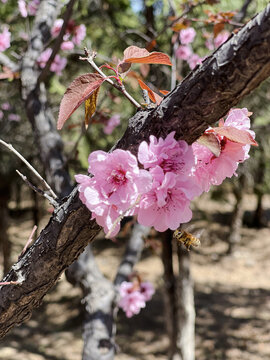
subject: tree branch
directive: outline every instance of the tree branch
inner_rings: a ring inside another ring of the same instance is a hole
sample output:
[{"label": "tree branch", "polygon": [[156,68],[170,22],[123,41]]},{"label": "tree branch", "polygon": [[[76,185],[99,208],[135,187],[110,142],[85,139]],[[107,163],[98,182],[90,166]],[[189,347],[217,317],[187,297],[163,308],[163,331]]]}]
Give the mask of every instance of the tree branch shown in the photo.
[{"label": "tree branch", "polygon": [[64,15],[63,18],[64,21],[62,27],[58,36],[56,39],[52,52],[45,66],[42,70],[40,74],[38,79],[38,83],[39,83],[45,80],[48,74],[51,65],[54,60],[55,56],[56,56],[60,49],[61,44],[62,44],[66,29],[69,21],[72,15],[73,9],[74,3],[75,5],[76,0],[70,0],[68,4]]},{"label": "tree branch", "polygon": [[[185,139],[190,144],[210,125],[227,113],[229,109],[255,88],[270,75],[270,4],[266,9],[246,25],[238,34],[234,35],[211,56],[204,61],[202,66],[198,67],[177,87],[168,95],[156,109],[139,111],[130,119],[128,127],[124,135],[116,146],[124,149],[128,149],[135,153],[139,143],[143,140],[148,140],[150,134],[157,136],[164,136],[175,129],[177,138]],[[21,323],[30,317],[33,308],[38,306],[44,296],[55,283],[65,268],[71,264],[79,255],[87,244],[92,241],[101,228],[90,218],[91,214],[79,200],[77,187],[55,212],[35,243],[28,249],[24,255],[12,268],[5,278],[4,281],[16,281],[19,277],[23,278],[22,284],[18,286],[12,285],[1,287],[0,296],[0,336],[4,336],[12,327]]]}]

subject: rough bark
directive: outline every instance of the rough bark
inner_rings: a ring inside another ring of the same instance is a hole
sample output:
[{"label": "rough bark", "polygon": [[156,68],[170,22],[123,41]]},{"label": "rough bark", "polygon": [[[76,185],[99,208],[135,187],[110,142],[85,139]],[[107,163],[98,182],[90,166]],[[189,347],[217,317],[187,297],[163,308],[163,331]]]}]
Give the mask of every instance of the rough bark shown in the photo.
[{"label": "rough bark", "polygon": [[172,230],[168,230],[163,233],[162,246],[162,259],[164,270],[164,294],[166,317],[166,327],[170,342],[168,355],[168,359],[173,360],[177,351],[176,343],[177,339],[177,305],[176,284],[176,280],[174,275],[173,266],[173,259],[172,236]]},{"label": "rough bark", "polygon": [[240,233],[243,222],[244,209],[243,206],[243,200],[244,194],[246,190],[247,178],[245,174],[246,173],[242,173],[239,178],[237,182],[234,186],[233,191],[236,201],[233,213],[232,215],[232,219],[230,229],[230,234],[228,240],[228,247],[227,254],[231,254],[233,251],[236,245],[240,242],[241,238],[241,234]]},{"label": "rough bark", "polygon": [[177,281],[177,328],[177,347],[176,358],[183,360],[195,360],[195,313],[194,300],[193,281],[190,272],[190,259],[189,252],[182,245],[178,245],[178,257],[179,275]]},{"label": "rough bark", "polygon": [[115,295],[115,289],[113,283],[107,279],[100,273],[89,245],[75,263],[70,266],[68,273],[68,279],[73,283],[80,286],[82,288],[84,296],[82,302],[85,308],[85,318],[83,328],[83,332],[84,346],[82,360],[113,360],[115,352],[115,347],[113,339],[113,306]]},{"label": "rough bark", "polygon": [[133,227],[131,236],[128,241],[127,244],[124,256],[119,267],[114,281],[115,285],[120,285],[123,281],[127,281],[130,274],[132,273],[134,265],[137,263],[141,256],[141,253],[144,246],[144,238],[149,234],[150,229],[137,223]]},{"label": "rough bark", "polygon": [[10,268],[11,262],[11,243],[9,239],[8,232],[8,219],[9,215],[8,206],[8,202],[10,198],[10,186],[6,184],[6,186],[3,186],[0,190],[0,215],[1,213],[0,220],[0,247],[2,254],[3,258],[3,262],[4,274],[6,274]]},{"label": "rough bark", "polygon": [[[210,125],[226,114],[228,110],[270,75],[270,4],[266,9],[247,24],[244,28],[234,35],[211,56],[205,60],[201,66],[196,68],[184,81],[164,99],[160,106],[153,110],[139,111],[129,122],[128,128],[116,147],[127,149],[135,153],[139,143],[143,140],[148,140],[150,134],[163,137],[172,131],[176,131],[176,137],[191,143]],[[35,243],[5,277],[5,281],[21,279],[21,285],[2,286],[0,294],[0,336],[5,335],[10,328],[29,318],[34,307],[38,305],[43,297],[56,281],[64,269],[72,263],[99,231],[100,227],[93,221],[89,221],[91,213],[79,202],[77,189],[75,189],[60,207],[56,209],[50,221]]]},{"label": "rough bark", "polygon": [[[51,29],[60,11],[60,2],[57,0],[52,0],[48,1],[42,1],[36,16],[31,35],[31,40],[22,61],[21,70],[22,96],[25,101],[27,115],[32,125],[34,137],[39,146],[41,159],[45,170],[47,181],[52,185],[54,189],[61,197],[69,195],[71,190],[70,179],[68,173],[64,167],[65,162],[62,156],[63,144],[60,134],[55,130],[55,120],[51,108],[48,106],[45,85],[38,81],[40,72],[37,66],[37,60],[51,36]],[[71,1],[72,5],[75,2]]]}]

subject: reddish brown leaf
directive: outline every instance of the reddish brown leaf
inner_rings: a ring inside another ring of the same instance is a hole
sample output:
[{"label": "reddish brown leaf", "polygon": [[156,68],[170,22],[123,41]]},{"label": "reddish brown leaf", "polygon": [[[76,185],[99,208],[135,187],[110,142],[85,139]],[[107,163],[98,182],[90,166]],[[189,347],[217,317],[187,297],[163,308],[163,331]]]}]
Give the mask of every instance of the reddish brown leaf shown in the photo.
[{"label": "reddish brown leaf", "polygon": [[138,79],[139,84],[140,86],[143,90],[147,90],[149,98],[150,98],[152,102],[156,103],[156,99],[154,93],[142,80]]},{"label": "reddish brown leaf", "polygon": [[221,146],[219,141],[217,137],[214,133],[205,133],[196,141],[200,144],[205,146],[217,157],[219,157],[221,150]]},{"label": "reddish brown leaf", "polygon": [[172,65],[169,56],[160,52],[155,52],[149,53],[146,49],[137,47],[138,46],[129,46],[124,52],[124,57],[122,62],[125,63],[136,63],[155,64],[159,64]]},{"label": "reddish brown leaf", "polygon": [[66,121],[71,115],[85,100],[89,98],[94,91],[98,89],[105,79],[101,75],[94,73],[91,74],[87,74],[81,75],[74,80],[67,89],[62,99],[60,106],[57,125],[57,129],[60,130],[63,126]]},{"label": "reddish brown leaf", "polygon": [[166,95],[171,91],[163,90],[159,90],[160,93],[164,95]]},{"label": "reddish brown leaf", "polygon": [[97,101],[99,90],[101,88],[97,88],[85,102],[85,125],[86,129],[87,129],[91,118],[95,112],[96,108]]},{"label": "reddish brown leaf", "polygon": [[214,32],[214,37],[216,37],[224,28],[224,23],[218,23],[214,25],[214,30],[213,28]]},{"label": "reddish brown leaf", "polygon": [[153,49],[156,45],[157,43],[155,39],[153,39],[153,40],[149,42],[146,46],[146,49],[149,51],[153,50]]},{"label": "reddish brown leaf", "polygon": [[258,146],[258,144],[253,138],[249,132],[245,130],[241,130],[234,127],[226,126],[222,126],[224,127],[217,127],[212,129],[215,133],[225,137],[229,140],[238,143],[243,144],[247,144],[251,145]]}]

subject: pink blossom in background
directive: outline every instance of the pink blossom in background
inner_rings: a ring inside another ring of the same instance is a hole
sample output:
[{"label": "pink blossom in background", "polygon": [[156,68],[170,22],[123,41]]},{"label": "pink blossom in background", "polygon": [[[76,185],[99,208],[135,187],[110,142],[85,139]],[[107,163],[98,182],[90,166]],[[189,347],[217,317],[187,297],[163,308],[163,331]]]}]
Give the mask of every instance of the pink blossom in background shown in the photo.
[{"label": "pink blossom in background", "polygon": [[62,74],[62,70],[66,67],[67,61],[67,59],[62,57],[61,56],[57,54],[54,59],[53,63],[51,65],[50,70],[60,76]]},{"label": "pink blossom in background", "polygon": [[154,293],[154,289],[153,285],[149,282],[143,282],[139,284],[134,284],[131,282],[123,281],[120,286],[119,289],[120,300],[118,302],[118,307],[122,308],[128,318],[132,317],[134,314],[138,314],[141,309],[145,307],[145,302],[149,301]]},{"label": "pink blossom in background", "polygon": [[3,118],[4,114],[2,110],[0,110],[0,120]]},{"label": "pink blossom in background", "polygon": [[212,38],[208,38],[207,40],[206,38],[205,44],[206,48],[211,51],[215,49],[214,48],[213,39]]},{"label": "pink blossom in background", "polygon": [[115,114],[109,119],[106,125],[103,130],[105,134],[109,135],[110,134],[112,133],[116,126],[117,127],[120,123],[120,114]]},{"label": "pink blossom in background", "polygon": [[52,37],[56,38],[59,34],[61,30],[63,23],[64,22],[63,19],[57,19],[54,24],[51,30]]},{"label": "pink blossom in background", "polygon": [[229,38],[230,34],[228,31],[225,30],[221,32],[214,38],[214,44],[215,48],[217,48],[221,45]]},{"label": "pink blossom in background", "polygon": [[11,106],[9,102],[6,102],[1,105],[2,110],[7,111],[11,109]]},{"label": "pink blossom in background", "polygon": [[168,229],[174,230],[178,228],[180,223],[188,222],[192,218],[192,213],[189,207],[191,199],[198,194],[198,188],[192,180],[192,179],[185,181],[181,180],[181,177],[171,172],[164,174],[163,170],[158,166],[149,170],[153,178],[153,185],[151,190],[143,196],[140,202],[138,214],[138,222],[145,226],[153,226],[158,231],[164,231]]},{"label": "pink blossom in background", "polygon": [[0,0],[3,2],[1,3],[6,3],[8,1],[6,0]]},{"label": "pink blossom in background", "polygon": [[27,17],[28,15],[26,4],[25,0],[18,0],[18,6],[20,13],[22,17]]},{"label": "pink blossom in background", "polygon": [[[117,149],[111,153],[107,153],[102,151],[96,151],[90,154],[89,159],[89,172],[94,175],[91,179],[89,176],[87,180],[83,175],[75,176],[77,182],[81,184],[79,187],[80,199],[88,208],[92,212],[98,223],[104,227],[105,233],[111,229],[113,223],[121,213],[129,209],[135,203],[139,195],[147,191],[151,188],[151,176],[147,171],[139,169],[136,157],[129,152]],[[130,209],[127,214],[134,214],[135,210],[135,204],[134,208]],[[115,230],[112,234],[119,232]]]},{"label": "pink blossom in background", "polygon": [[27,7],[29,15],[31,16],[35,16],[37,12],[38,8],[40,4],[40,0],[34,0],[30,1]]},{"label": "pink blossom in background", "polygon": [[61,50],[66,51],[73,50],[74,46],[74,43],[71,41],[65,41],[63,42],[62,42],[61,46]]},{"label": "pink blossom in background", "polygon": [[188,60],[190,56],[191,58],[192,53],[192,49],[188,46],[184,45],[180,45],[176,51],[175,54],[178,59],[187,60]]},{"label": "pink blossom in background", "polygon": [[[57,54],[54,59],[53,63],[51,64],[50,69],[51,71],[56,73],[57,75],[61,75],[61,72],[65,67],[67,63],[67,59],[65,58],[59,57],[61,56]],[[44,52],[42,52],[37,61],[40,68],[44,68],[51,55],[52,51],[52,49],[51,48],[47,48]]]},{"label": "pink blossom in background", "polygon": [[181,44],[186,45],[192,43],[196,35],[196,32],[194,28],[190,27],[191,28],[183,29],[181,30],[179,34],[179,39],[180,37]]},{"label": "pink blossom in background", "polygon": [[[206,147],[195,142],[192,145],[196,163],[194,170],[194,175],[197,180],[197,184],[201,187],[202,191],[208,192],[211,185],[220,185],[227,176],[229,178],[235,175],[239,164],[248,158],[248,153],[250,149],[250,145],[245,145],[231,141],[224,137],[219,136],[221,145],[221,153],[219,157],[217,157]],[[250,130],[250,120],[248,116],[248,110],[244,108],[244,109],[231,109],[225,122],[224,126],[234,127],[240,130],[244,130],[249,132],[254,139],[256,134]]]},{"label": "pink blossom in background", "polygon": [[139,313],[141,309],[145,307],[145,303],[144,296],[138,291],[133,291],[120,299],[118,303],[119,307],[122,308],[128,318],[132,317],[134,315]]},{"label": "pink blossom in background", "polygon": [[202,63],[202,59],[199,55],[195,54],[194,54],[188,59],[188,63],[191,70],[193,70],[196,66],[197,65]]},{"label": "pink blossom in background", "polygon": [[10,121],[14,121],[19,122],[21,119],[20,115],[12,113],[8,115],[8,120]]},{"label": "pink blossom in background", "polygon": [[153,286],[152,283],[148,282],[142,282],[140,285],[140,291],[141,293],[144,297],[145,301],[150,301],[155,291]]},{"label": "pink blossom in background", "polygon": [[77,26],[76,26],[74,30],[74,35],[72,39],[73,43],[76,45],[80,45],[83,39],[85,38],[86,34],[86,28],[84,24],[82,24]]},{"label": "pink blossom in background", "polygon": [[0,33],[0,52],[2,52],[6,50],[6,49],[10,47],[10,43],[11,33],[9,31],[7,26],[4,26],[2,33]]}]

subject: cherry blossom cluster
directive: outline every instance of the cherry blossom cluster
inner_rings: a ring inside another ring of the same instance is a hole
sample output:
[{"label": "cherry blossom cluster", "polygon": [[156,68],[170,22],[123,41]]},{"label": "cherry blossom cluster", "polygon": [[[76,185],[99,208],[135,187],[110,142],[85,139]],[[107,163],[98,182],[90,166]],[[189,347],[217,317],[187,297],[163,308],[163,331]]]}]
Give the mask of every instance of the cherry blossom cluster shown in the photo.
[{"label": "cherry blossom cluster", "polygon": [[120,123],[120,114],[116,114],[109,118],[105,125],[103,130],[106,135],[108,135],[112,133],[116,126],[117,127]]},{"label": "cherry blossom cluster", "polygon": [[34,0],[28,1],[22,0],[18,0],[18,8],[22,17],[32,16],[36,15],[36,13],[40,4],[40,0]]},{"label": "cherry blossom cluster", "polygon": [[9,48],[10,46],[11,33],[9,32],[8,27],[9,26],[5,25],[0,33],[0,52],[2,52]]},{"label": "cherry blossom cluster", "polygon": [[[66,51],[73,50],[75,45],[80,45],[82,41],[86,35],[86,28],[84,24],[79,25],[75,25],[75,22],[72,20],[70,20],[67,27],[66,32],[64,36],[64,40],[61,45],[61,50]],[[58,75],[61,75],[62,71],[65,67],[67,63],[67,59],[57,54],[54,59],[50,67],[50,70]],[[52,48],[48,48],[42,52],[37,61],[40,68],[44,68],[52,53]],[[63,19],[57,19],[54,24],[51,33],[53,38],[56,38],[59,34],[61,30],[63,23]]]},{"label": "cherry blossom cluster", "polygon": [[4,115],[6,120],[6,118],[10,121],[12,121],[19,122],[21,119],[20,115],[16,114],[17,113],[12,112],[12,107],[9,102],[5,102],[1,104],[0,109],[0,119],[1,121],[4,117]]},{"label": "cherry blossom cluster", "polygon": [[[201,64],[203,60],[199,55],[193,52],[191,45],[194,40],[196,35],[196,31],[191,27],[181,30],[179,34],[179,38],[181,45],[177,48],[175,53],[176,57],[187,62],[191,70],[194,69],[197,64]],[[205,45],[209,50],[213,50],[217,48],[227,40],[230,34],[228,31],[224,30],[214,38],[213,34],[206,32],[202,35],[206,38]]]},{"label": "cherry blossom cluster", "polygon": [[176,57],[183,60],[187,61],[188,64],[190,68],[191,69],[195,68],[196,65],[201,63],[203,59],[197,54],[193,52],[191,45],[191,44],[194,40],[196,33],[195,29],[191,27],[190,27],[180,31],[179,36],[180,42],[181,44],[177,49],[175,53]]},{"label": "cherry blossom cluster", "polygon": [[138,314],[142,308],[146,307],[146,302],[150,300],[154,294],[154,290],[153,285],[149,282],[143,282],[137,283],[123,281],[119,288],[119,292],[120,298],[118,302],[118,307],[122,308],[128,318],[132,317],[134,314]]},{"label": "cherry blossom cluster", "polygon": [[175,230],[183,223],[190,221],[192,217],[190,206],[191,201],[202,193],[209,190],[211,185],[220,185],[226,177],[231,177],[236,174],[237,166],[249,157],[250,144],[256,145],[254,132],[250,130],[250,122],[248,109],[231,109],[225,121],[221,120],[218,128],[210,128],[205,131],[204,138],[214,137],[215,151],[213,151],[213,143],[196,142],[190,146],[184,140],[176,141],[174,137],[175,132],[170,133],[165,139],[150,136],[149,143],[143,140],[138,149],[138,159],[128,151],[117,149],[110,153],[102,151],[95,151],[89,155],[89,172],[93,176],[79,175],[74,176],[79,184],[80,199],[92,213],[92,217],[102,226],[109,237],[115,236],[120,229],[120,221],[124,216],[137,215],[138,222],[145,226],[152,226],[158,231]]}]

